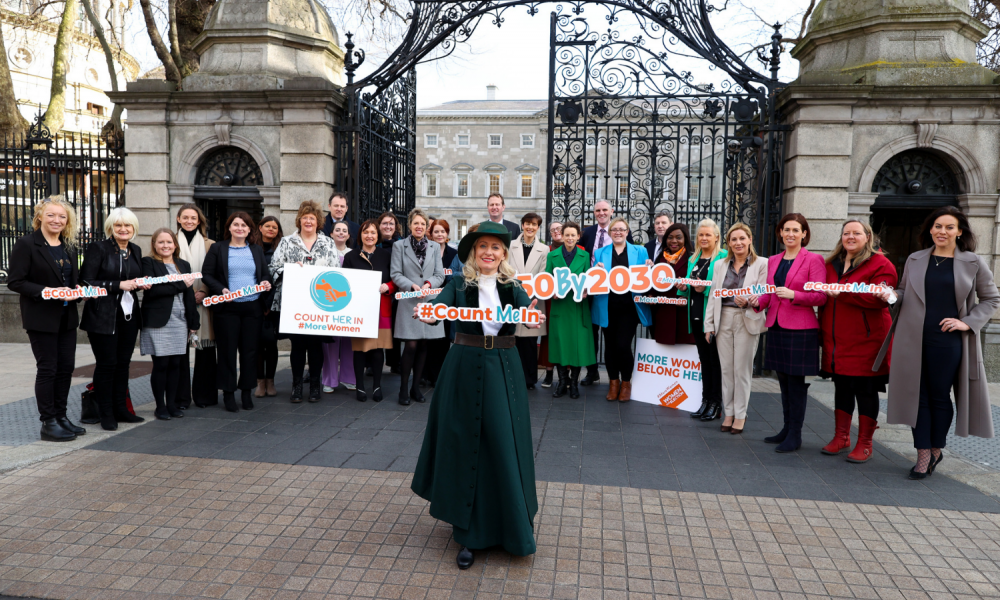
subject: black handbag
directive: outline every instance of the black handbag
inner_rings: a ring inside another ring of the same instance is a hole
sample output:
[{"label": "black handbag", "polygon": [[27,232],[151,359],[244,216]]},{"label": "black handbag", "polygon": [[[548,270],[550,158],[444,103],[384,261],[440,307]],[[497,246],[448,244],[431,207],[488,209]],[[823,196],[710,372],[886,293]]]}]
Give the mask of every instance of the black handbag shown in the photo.
[{"label": "black handbag", "polygon": [[263,319],[260,337],[262,343],[267,344],[275,344],[277,341],[277,335],[278,325],[274,320],[269,318],[267,316]]},{"label": "black handbag", "polygon": [[94,385],[92,381],[81,394],[81,415],[80,422],[86,424],[95,424],[100,422],[100,416],[95,402],[93,396],[94,392],[93,389]]}]

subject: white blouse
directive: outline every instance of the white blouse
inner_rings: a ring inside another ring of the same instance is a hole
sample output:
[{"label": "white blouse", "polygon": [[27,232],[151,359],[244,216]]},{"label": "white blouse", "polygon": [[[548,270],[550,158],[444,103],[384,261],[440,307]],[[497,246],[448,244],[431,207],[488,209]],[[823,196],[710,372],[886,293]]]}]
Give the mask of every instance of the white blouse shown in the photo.
[{"label": "white blouse", "polygon": [[[478,282],[479,292],[479,308],[493,308],[494,313],[501,307],[497,286],[497,277],[480,275]],[[503,324],[490,322],[482,323],[484,335],[491,336],[496,336],[501,328]]]}]

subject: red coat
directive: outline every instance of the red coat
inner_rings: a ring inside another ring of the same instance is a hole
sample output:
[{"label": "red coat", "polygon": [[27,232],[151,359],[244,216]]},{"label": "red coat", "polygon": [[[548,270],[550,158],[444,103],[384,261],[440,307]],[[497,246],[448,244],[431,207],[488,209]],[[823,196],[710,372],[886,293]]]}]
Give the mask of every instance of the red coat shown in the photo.
[{"label": "red coat", "polygon": [[[822,343],[822,368],[826,373],[851,376],[865,376],[886,375],[889,371],[889,359],[888,355],[878,371],[872,371],[872,366],[891,327],[891,319],[888,304],[871,294],[851,293],[841,293],[835,298],[830,298],[822,308],[821,321]],[[838,270],[842,272],[842,264],[838,261],[826,264],[826,283],[857,283],[887,284],[895,289],[897,282],[897,272],[891,262],[881,254],[875,254],[858,267],[854,268],[844,275],[838,275]]]}]

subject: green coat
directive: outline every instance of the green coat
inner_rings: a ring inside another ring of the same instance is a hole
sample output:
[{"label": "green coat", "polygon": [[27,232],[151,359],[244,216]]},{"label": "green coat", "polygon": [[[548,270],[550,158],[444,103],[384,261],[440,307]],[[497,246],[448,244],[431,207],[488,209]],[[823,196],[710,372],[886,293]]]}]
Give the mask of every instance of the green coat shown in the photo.
[{"label": "green coat", "polygon": [[[594,345],[591,314],[589,301],[576,302],[572,293],[561,299],[553,297],[551,301],[551,310],[548,317],[549,337],[549,360],[552,364],[570,367],[583,367],[597,363]],[[567,265],[563,253],[563,245],[548,254],[545,271],[551,274],[556,268],[568,266],[573,274],[585,273],[590,267],[590,255],[578,247],[571,265]]]},{"label": "green coat", "polygon": [[[499,545],[512,554],[522,556],[534,554],[533,520],[538,510],[529,406],[525,381],[517,349],[488,349],[452,344],[446,356],[435,387],[423,443],[411,487],[416,494],[429,501],[431,516],[453,525],[455,541],[474,550]],[[479,307],[478,287],[465,286],[464,278],[454,277],[434,302],[456,307]],[[519,284],[498,285],[499,299],[504,306],[528,307],[531,301]],[[483,335],[482,324],[456,321],[451,326],[459,333]],[[514,336],[515,326],[507,323],[498,333],[502,336]]]}]

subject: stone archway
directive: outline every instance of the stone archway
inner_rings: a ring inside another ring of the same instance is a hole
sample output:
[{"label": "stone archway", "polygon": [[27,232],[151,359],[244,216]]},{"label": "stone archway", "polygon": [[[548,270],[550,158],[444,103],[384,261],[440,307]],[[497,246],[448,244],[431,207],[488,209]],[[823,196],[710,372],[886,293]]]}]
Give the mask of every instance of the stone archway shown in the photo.
[{"label": "stone archway", "polygon": [[264,180],[263,172],[254,157],[248,152],[239,147],[230,145],[217,147],[202,156],[194,179],[193,198],[205,213],[209,236],[217,240],[223,237],[225,220],[234,212],[240,211],[248,213],[255,222],[259,222],[264,215],[263,199],[258,190]]}]

